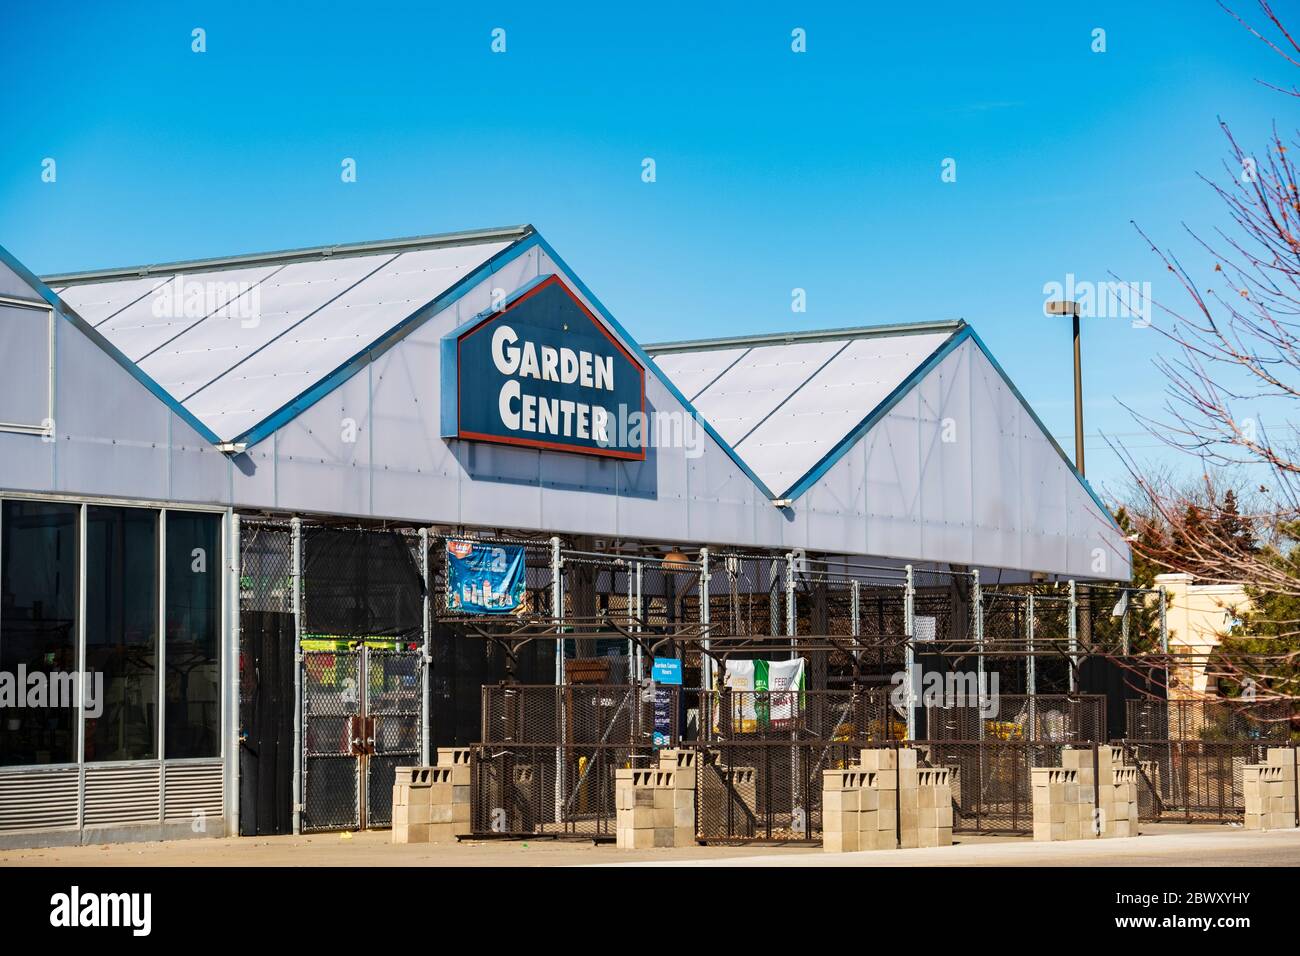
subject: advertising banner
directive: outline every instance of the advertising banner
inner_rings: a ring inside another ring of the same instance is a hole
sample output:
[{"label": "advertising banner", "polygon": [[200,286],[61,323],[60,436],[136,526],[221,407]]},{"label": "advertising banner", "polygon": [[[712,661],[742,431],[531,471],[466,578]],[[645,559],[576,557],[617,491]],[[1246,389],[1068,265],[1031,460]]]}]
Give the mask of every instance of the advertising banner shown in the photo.
[{"label": "advertising banner", "polygon": [[765,661],[727,661],[725,679],[727,687],[733,692],[731,710],[733,732],[754,733],[762,731],[777,731],[794,728],[803,711],[803,692],[806,688],[806,659],[798,658],[793,660]]},{"label": "advertising banner", "polygon": [[491,544],[451,540],[447,544],[447,610],[467,614],[513,614],[523,603],[525,587],[525,552],[523,546]]}]

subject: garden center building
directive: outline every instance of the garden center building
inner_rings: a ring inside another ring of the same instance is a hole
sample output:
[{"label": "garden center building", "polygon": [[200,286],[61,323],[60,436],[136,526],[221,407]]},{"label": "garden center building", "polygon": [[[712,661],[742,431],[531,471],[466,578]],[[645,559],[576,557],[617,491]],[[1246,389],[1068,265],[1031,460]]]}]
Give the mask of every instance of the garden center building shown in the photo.
[{"label": "garden center building", "polygon": [[[248,823],[254,813],[310,813],[317,787],[344,786],[345,824],[392,780],[357,778],[347,754],[328,764],[301,712],[304,676],[293,667],[294,654],[357,638],[410,657],[410,699],[390,710],[410,717],[389,764],[427,760],[429,746],[470,733],[439,723],[439,661],[465,666],[438,650],[438,545],[447,536],[512,541],[579,554],[642,554],[697,565],[707,552],[786,555],[842,565],[961,571],[991,582],[1128,580],[1129,548],[1108,514],[969,324],[939,321],[647,345],[637,343],[532,226],[37,277],[0,249],[0,846],[271,831]],[[299,697],[249,690],[274,665]],[[268,740],[293,741],[273,754],[249,734],[255,710]]]}]

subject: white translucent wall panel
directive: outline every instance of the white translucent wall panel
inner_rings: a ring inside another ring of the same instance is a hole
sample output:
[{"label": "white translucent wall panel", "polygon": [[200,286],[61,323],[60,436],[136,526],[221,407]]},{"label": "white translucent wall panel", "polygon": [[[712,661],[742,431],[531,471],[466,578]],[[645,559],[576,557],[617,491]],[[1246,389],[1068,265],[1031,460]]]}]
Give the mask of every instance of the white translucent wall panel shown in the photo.
[{"label": "white translucent wall panel", "polygon": [[890,395],[905,379],[951,336],[951,332],[853,340],[736,446],[737,451],[775,494],[782,495],[807,473]]},{"label": "white translucent wall panel", "polygon": [[704,351],[690,351],[652,356],[655,363],[686,398],[692,402],[729,368],[751,349],[745,348],[733,348]]},{"label": "white translucent wall panel", "polygon": [[98,326],[123,309],[147,295],[168,277],[152,276],[103,282],[71,285],[59,292],[60,298],[83,319],[92,325]]},{"label": "white translucent wall panel", "polygon": [[845,346],[846,342],[811,342],[797,344],[756,347],[736,363],[698,397],[694,404],[724,440],[734,447],[752,429],[771,413],[831,357]]}]

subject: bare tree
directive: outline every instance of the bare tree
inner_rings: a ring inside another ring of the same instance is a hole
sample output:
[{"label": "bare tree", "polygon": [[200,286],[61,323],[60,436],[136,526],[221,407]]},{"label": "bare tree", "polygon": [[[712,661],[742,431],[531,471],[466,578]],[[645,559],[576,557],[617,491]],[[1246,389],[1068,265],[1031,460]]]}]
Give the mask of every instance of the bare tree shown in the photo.
[{"label": "bare tree", "polygon": [[[1131,539],[1137,556],[1163,570],[1188,572],[1202,579],[1240,582],[1247,590],[1253,606],[1240,628],[1224,634],[1222,648],[1209,663],[1210,677],[1224,692],[1262,699],[1300,701],[1300,549],[1300,434],[1292,417],[1300,397],[1300,189],[1292,155],[1300,141],[1275,128],[1258,155],[1244,149],[1225,122],[1219,122],[1229,148],[1222,182],[1201,177],[1226,206],[1229,223],[1208,237],[1188,229],[1193,244],[1214,262],[1211,281],[1202,285],[1174,254],[1138,231],[1182,287],[1190,304],[1178,309],[1157,303],[1161,319],[1155,326],[1173,347],[1155,363],[1167,383],[1164,410],[1150,417],[1129,409],[1151,435],[1198,460],[1201,480],[1190,488],[1147,474],[1122,447],[1116,447],[1140,492]],[[1258,0],[1262,24],[1258,29],[1225,5],[1227,12],[1291,66],[1300,68],[1300,46],[1266,0]],[[1265,422],[1259,408],[1279,409],[1280,422]],[[1290,97],[1300,97],[1300,88],[1263,84]],[[1253,482],[1248,496],[1231,486],[1243,476]]]}]

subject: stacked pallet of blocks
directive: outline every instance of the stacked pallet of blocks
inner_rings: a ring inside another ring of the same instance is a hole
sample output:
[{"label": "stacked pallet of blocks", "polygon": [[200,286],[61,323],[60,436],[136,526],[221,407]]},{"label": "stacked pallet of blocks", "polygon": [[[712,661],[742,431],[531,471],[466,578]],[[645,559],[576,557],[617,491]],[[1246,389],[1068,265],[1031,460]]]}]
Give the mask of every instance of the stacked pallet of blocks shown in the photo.
[{"label": "stacked pallet of blocks", "polygon": [[670,771],[672,775],[656,792],[656,822],[668,817],[660,815],[660,804],[670,805],[672,810],[673,845],[680,847],[696,844],[696,791],[698,754],[693,750],[667,749],[659,753],[659,770]]},{"label": "stacked pallet of blocks", "polygon": [[671,845],[673,829],[655,826],[664,816],[656,814],[658,776],[662,773],[672,773],[655,769],[616,769],[615,774],[616,825],[616,846],[621,849],[646,849]]},{"label": "stacked pallet of blocks", "polygon": [[951,779],[953,774],[948,767],[919,768],[917,790],[919,801],[917,825],[917,845],[921,847],[947,846],[952,844],[953,808]]},{"label": "stacked pallet of blocks", "polygon": [[437,764],[432,767],[400,767],[396,769],[393,791],[392,843],[450,842],[472,831],[470,811],[471,799],[472,755],[468,748],[443,748],[438,751]]},{"label": "stacked pallet of blocks", "polygon": [[862,750],[858,767],[823,772],[822,811],[823,850],[827,852],[942,846],[952,843],[952,777],[950,769],[918,767],[916,751],[909,749],[873,748]]},{"label": "stacked pallet of blocks", "polygon": [[1094,836],[1095,805],[1094,801],[1093,770],[1090,764],[1086,769],[1077,767],[1036,767],[1031,769],[1034,839],[1039,842],[1080,839]]},{"label": "stacked pallet of blocks", "polygon": [[[871,773],[866,770],[823,770],[822,801],[822,819],[823,851],[828,852],[851,852],[875,847],[862,844],[878,842],[878,805],[874,800],[878,792],[867,784]],[[869,798],[864,801],[864,794]]]},{"label": "stacked pallet of blocks", "polygon": [[[435,790],[431,825],[434,829],[431,836],[433,840],[450,840],[462,835],[467,835],[472,832],[471,810],[472,751],[468,748],[438,748],[435,768],[439,773],[442,789]],[[439,786],[439,781],[435,781],[435,787]]]},{"label": "stacked pallet of blocks", "polygon": [[433,767],[398,767],[395,771],[391,828],[393,843],[428,843],[430,838],[429,828],[431,821],[431,792]]},{"label": "stacked pallet of blocks", "polygon": [[1297,750],[1289,748],[1268,748],[1267,763],[1246,765],[1243,774],[1246,828],[1255,830],[1294,829],[1297,825]]}]

